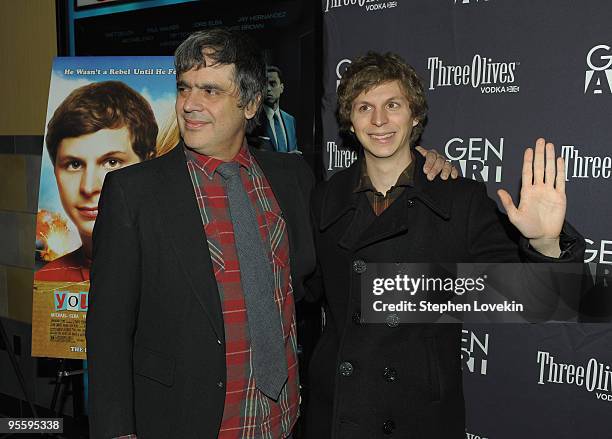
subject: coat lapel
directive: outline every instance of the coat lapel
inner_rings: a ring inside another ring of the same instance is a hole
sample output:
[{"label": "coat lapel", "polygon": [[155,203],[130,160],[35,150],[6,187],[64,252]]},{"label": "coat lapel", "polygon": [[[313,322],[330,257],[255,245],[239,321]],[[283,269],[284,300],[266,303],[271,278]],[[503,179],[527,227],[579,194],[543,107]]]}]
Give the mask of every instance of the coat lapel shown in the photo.
[{"label": "coat lapel", "polygon": [[[408,230],[412,223],[410,215],[413,209],[410,204],[415,202],[411,200],[416,194],[416,191],[411,187],[405,189],[405,193],[397,200],[390,205],[380,216],[375,218],[365,229],[362,229],[359,237],[350,250],[356,250],[402,233]],[[363,197],[368,208],[372,209],[367,200]]]},{"label": "coat lapel", "polygon": [[353,193],[353,190],[356,186],[359,178],[360,160],[356,160],[349,168],[334,175],[332,179],[326,184],[327,186],[322,196],[320,221],[317,226],[323,231],[336,222],[346,214],[357,209],[359,198],[357,194]]},{"label": "coat lapel", "polygon": [[325,194],[322,208],[321,231],[337,221],[346,214],[352,211],[352,216],[350,224],[338,241],[338,246],[354,251],[372,244],[405,232],[411,227],[411,217],[416,211],[416,203],[421,203],[444,219],[450,219],[449,200],[438,188],[439,182],[428,182],[422,170],[424,159],[420,154],[416,153],[414,187],[405,188],[405,193],[388,208],[383,214],[372,221],[369,225],[364,227],[364,219],[368,214],[364,211],[371,208],[364,195],[353,194],[353,191],[359,181],[362,157],[356,161],[350,168],[337,178],[331,180]]},{"label": "coat lapel", "polygon": [[206,238],[192,183],[187,167],[182,143],[167,154],[167,162],[159,171],[156,182],[157,188],[155,195],[158,199],[161,216],[179,260],[184,268],[189,283],[194,294],[208,317],[219,340],[224,340],[223,320],[219,295]]}]

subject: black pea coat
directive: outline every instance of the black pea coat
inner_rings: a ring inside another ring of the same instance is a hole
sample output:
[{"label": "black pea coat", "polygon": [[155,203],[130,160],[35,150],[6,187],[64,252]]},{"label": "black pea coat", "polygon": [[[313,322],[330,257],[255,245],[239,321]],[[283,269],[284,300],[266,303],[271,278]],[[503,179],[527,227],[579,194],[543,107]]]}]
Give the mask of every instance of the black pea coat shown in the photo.
[{"label": "black pea coat", "polygon": [[[180,145],[164,156],[107,174],[99,205],[101,209],[94,230],[94,261],[91,274],[90,304],[87,319],[87,341],[90,381],[90,432],[92,438],[106,439],[136,432],[139,439],[161,438],[216,438],[224,407],[226,373],[224,327],[220,300],[202,222],[187,167],[183,149]],[[303,279],[315,269],[315,257],[311,234],[309,204],[314,178],[306,162],[294,155],[252,150],[253,155],[267,177],[286,221],[290,247],[291,274],[296,301],[304,294]]]},{"label": "black pea coat", "polygon": [[[315,243],[325,294],[326,327],[311,359],[309,368],[310,400],[306,413],[306,439],[343,438],[349,439],[398,438],[465,438],[465,421],[460,360],[460,324],[443,324],[369,325],[361,323],[359,287],[364,262],[517,262],[522,259],[533,261],[554,261],[530,249],[526,240],[515,243],[508,235],[508,224],[504,224],[496,205],[487,195],[484,184],[467,179],[428,181],[422,172],[423,158],[416,153],[415,183],[379,217],[375,217],[365,195],[352,193],[360,175],[360,160],[316,188],[312,202]],[[585,246],[579,243],[570,260],[580,262]]]}]

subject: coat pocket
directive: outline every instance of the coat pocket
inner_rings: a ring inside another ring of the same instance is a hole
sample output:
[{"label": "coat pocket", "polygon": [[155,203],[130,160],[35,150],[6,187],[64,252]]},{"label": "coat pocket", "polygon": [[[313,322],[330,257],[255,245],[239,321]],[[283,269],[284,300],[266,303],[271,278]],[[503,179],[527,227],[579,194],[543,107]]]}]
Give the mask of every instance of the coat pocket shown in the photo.
[{"label": "coat pocket", "polygon": [[439,401],[441,393],[440,388],[440,379],[439,360],[439,356],[435,337],[429,337],[425,340],[427,341],[427,345],[429,373],[429,384],[431,391],[431,397],[432,401]]},{"label": "coat pocket", "polygon": [[133,365],[135,374],[148,378],[166,386],[170,387],[174,384],[175,368],[175,362],[174,358],[164,353],[156,351],[140,346],[135,346],[134,351],[134,356]]}]

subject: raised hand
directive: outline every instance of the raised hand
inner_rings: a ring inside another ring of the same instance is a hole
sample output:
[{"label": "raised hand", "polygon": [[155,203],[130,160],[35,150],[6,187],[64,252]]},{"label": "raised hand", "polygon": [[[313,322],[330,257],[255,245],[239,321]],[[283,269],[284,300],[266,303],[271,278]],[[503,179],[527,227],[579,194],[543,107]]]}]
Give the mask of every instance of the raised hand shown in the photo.
[{"label": "raised hand", "polygon": [[553,257],[558,257],[560,253],[559,242],[559,237],[565,217],[567,202],[565,192],[565,174],[564,161],[562,157],[555,158],[555,151],[553,143],[546,143],[542,137],[536,141],[535,151],[531,148],[525,149],[522,173],[522,182],[519,205],[516,207],[509,193],[502,189],[496,191],[511,221],[524,237],[529,239],[532,247],[541,253]]}]

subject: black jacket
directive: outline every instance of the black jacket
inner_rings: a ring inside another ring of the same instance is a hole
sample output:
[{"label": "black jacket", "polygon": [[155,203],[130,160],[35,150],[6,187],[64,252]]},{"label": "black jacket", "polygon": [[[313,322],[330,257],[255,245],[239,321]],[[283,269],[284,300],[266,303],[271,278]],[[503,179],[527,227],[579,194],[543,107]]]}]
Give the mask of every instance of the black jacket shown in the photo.
[{"label": "black jacket", "polygon": [[[90,430],[92,438],[108,438],[137,432],[139,439],[160,438],[213,438],[217,436],[224,405],[226,375],[223,319],[219,296],[201,219],[187,167],[183,149],[181,144],[165,156],[107,174],[100,202],[100,212],[94,229],[94,260],[91,275],[90,303],[87,318],[87,341],[90,387]],[[269,181],[287,223],[290,246],[291,275],[297,301],[303,294],[302,280],[314,270],[315,260],[308,206],[314,179],[306,163],[298,156],[260,151],[251,151]]]},{"label": "black jacket", "polygon": [[[365,262],[517,262],[522,259],[533,261],[554,261],[528,248],[528,242],[522,239],[519,246],[508,235],[511,228],[487,194],[484,184],[466,179],[428,181],[422,172],[423,160],[417,153],[414,187],[407,187],[402,195],[379,217],[375,217],[365,195],[353,193],[360,175],[360,160],[316,188],[312,201],[315,243],[325,294],[326,327],[310,361],[309,375],[310,391],[309,405],[306,411],[306,439],[344,438],[349,439],[398,438],[465,438],[465,420],[460,359],[460,324],[430,324],[374,325],[361,323],[359,290],[360,276]],[[572,232],[576,241],[571,261],[581,262],[585,244]]]}]

